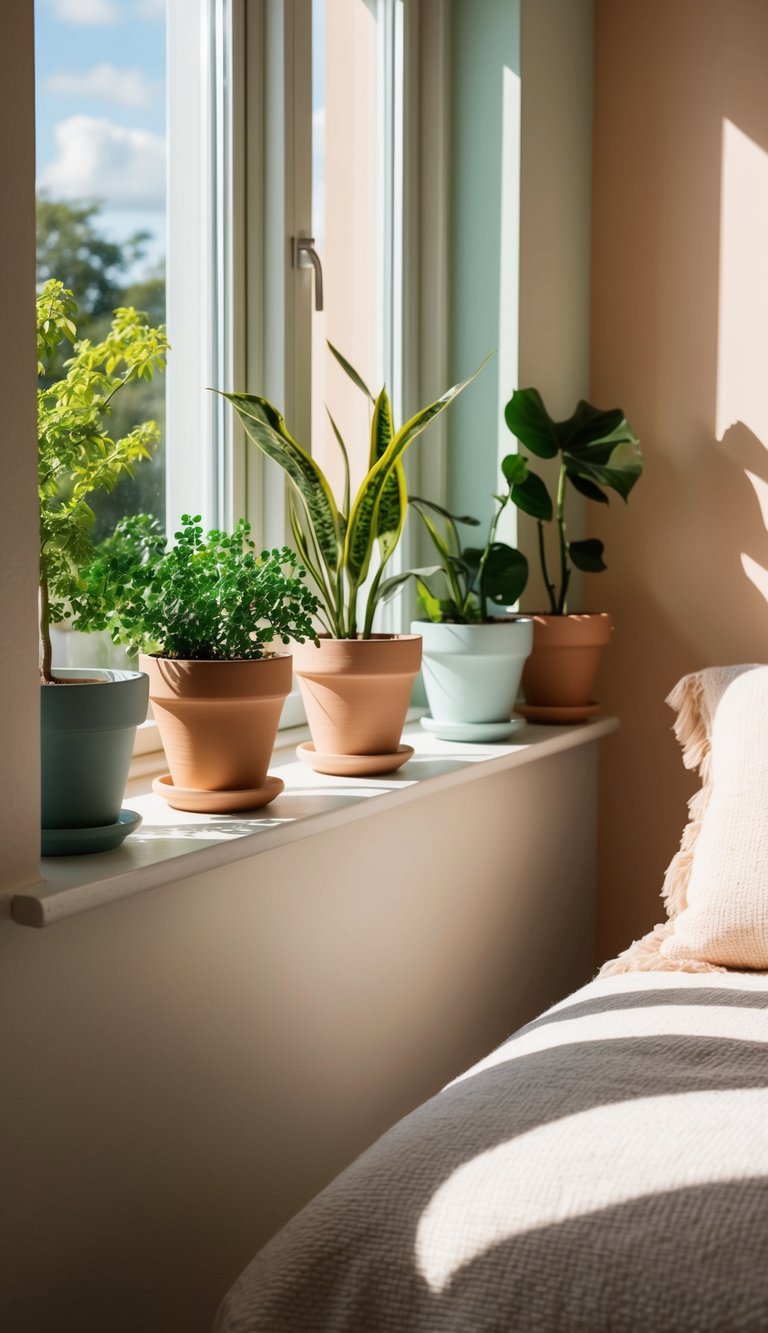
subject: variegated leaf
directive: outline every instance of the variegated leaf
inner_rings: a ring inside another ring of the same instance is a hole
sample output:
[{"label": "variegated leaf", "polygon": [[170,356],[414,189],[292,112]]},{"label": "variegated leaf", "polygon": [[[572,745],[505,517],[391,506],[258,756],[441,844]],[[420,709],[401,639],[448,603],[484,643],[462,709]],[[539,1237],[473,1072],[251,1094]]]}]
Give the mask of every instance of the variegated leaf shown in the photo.
[{"label": "variegated leaf", "polygon": [[250,439],[284,469],[296,488],[304,504],[318,548],[329,571],[337,573],[341,551],[341,528],[338,510],[329,485],[322,471],[314,460],[289,434],[282,416],[268,401],[258,396],[244,393],[224,393],[237,412]]},{"label": "variegated leaf", "polygon": [[[376,532],[382,565],[386,563],[396,547],[404,525],[407,502],[407,490],[405,474],[402,462],[398,461],[383,488],[377,515]],[[394,431],[390,401],[385,388],[381,389],[375,404],[372,422],[369,467],[373,468],[389,447]]]},{"label": "variegated leaf", "polygon": [[384,488],[396,465],[406,450],[433,419],[439,415],[474,379],[484,363],[465,381],[451,387],[437,400],[417,413],[401,427],[361,485],[351,510],[346,537],[344,558],[352,585],[358,587],[367,576],[375,535],[378,529],[378,512]]}]

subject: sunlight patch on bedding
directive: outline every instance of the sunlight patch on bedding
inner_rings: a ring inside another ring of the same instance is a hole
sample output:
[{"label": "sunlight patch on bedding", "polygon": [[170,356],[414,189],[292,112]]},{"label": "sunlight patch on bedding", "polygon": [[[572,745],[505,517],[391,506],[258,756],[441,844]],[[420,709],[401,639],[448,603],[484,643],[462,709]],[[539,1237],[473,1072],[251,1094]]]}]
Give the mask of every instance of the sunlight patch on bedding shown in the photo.
[{"label": "sunlight patch on bedding", "polygon": [[415,1240],[418,1271],[433,1291],[443,1292],[462,1268],[509,1238],[663,1192],[768,1176],[768,1089],[698,1091],[653,1097],[592,1108],[530,1131],[484,1153],[457,1169],[435,1194],[420,1219]]},{"label": "sunlight patch on bedding", "polygon": [[492,1068],[531,1054],[575,1043],[666,1036],[698,1036],[711,1039],[727,1039],[768,1043],[768,1011],[717,1005],[654,1005],[636,1009],[619,1009],[545,1023],[529,1032],[513,1038],[456,1079],[453,1083],[460,1083]]}]

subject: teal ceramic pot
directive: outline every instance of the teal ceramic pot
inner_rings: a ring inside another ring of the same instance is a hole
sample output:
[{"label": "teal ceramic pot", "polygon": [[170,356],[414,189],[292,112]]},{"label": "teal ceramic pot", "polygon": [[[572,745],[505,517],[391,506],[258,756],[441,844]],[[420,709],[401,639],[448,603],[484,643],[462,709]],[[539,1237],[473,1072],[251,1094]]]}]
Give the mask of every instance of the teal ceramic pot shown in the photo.
[{"label": "teal ceramic pot", "polygon": [[[42,828],[47,829],[92,828],[116,823],[122,805],[137,725],[146,719],[148,699],[148,679],[142,672],[106,669],[68,668],[54,670],[59,679],[83,683],[41,685]],[[92,850],[85,844],[83,851]]]},{"label": "teal ceramic pot", "polygon": [[515,705],[524,664],[531,651],[533,642],[533,623],[530,618],[521,616],[513,619],[471,625],[417,621],[410,627],[423,635],[422,675],[432,718],[438,721],[461,723],[495,723],[509,720]]}]

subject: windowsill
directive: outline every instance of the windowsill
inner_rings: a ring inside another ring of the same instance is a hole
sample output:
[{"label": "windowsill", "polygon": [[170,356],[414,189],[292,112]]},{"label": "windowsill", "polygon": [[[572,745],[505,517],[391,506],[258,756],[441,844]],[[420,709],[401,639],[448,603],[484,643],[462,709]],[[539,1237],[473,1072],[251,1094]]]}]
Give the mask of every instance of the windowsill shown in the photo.
[{"label": "windowsill", "polygon": [[199,815],[175,811],[151,792],[130,797],[130,806],[143,816],[143,824],[117,849],[95,855],[45,858],[42,867],[43,882],[12,896],[11,917],[21,925],[41,927],[73,915],[294,842],[466,782],[485,777],[595,741],[616,730],[618,721],[606,716],[576,727],[525,726],[504,744],[462,744],[437,740],[413,722],[403,735],[415,755],[397,772],[386,777],[342,778],[318,774],[294,757],[294,745],[304,737],[293,734],[289,743],[276,751],[269,771],[285,781],[285,791],[261,812],[222,816]]}]

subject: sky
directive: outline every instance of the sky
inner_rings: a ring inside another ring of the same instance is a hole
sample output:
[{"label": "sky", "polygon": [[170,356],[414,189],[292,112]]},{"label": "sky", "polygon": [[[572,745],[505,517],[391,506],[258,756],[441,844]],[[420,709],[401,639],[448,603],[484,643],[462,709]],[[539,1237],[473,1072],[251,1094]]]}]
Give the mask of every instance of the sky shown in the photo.
[{"label": "sky", "polygon": [[146,263],[153,264],[165,255],[165,0],[35,0],[36,44],[37,185],[53,198],[98,199],[105,203],[100,225],[105,235],[119,241],[139,229],[151,232]]}]

